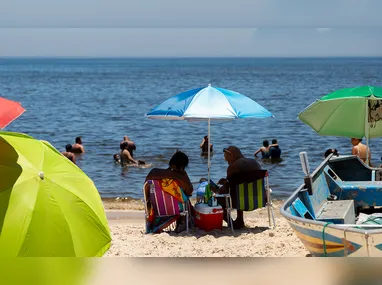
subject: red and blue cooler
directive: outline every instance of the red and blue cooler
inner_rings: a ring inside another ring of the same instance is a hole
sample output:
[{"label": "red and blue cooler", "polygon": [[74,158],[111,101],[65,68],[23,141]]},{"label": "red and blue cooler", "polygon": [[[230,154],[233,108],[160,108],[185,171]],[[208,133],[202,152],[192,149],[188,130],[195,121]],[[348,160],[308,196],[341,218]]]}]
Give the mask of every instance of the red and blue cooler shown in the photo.
[{"label": "red and blue cooler", "polygon": [[220,205],[214,206],[212,207],[207,204],[201,203],[199,203],[194,206],[195,212],[195,225],[199,228],[208,231],[216,229],[222,229],[223,219],[223,210],[221,206]]}]

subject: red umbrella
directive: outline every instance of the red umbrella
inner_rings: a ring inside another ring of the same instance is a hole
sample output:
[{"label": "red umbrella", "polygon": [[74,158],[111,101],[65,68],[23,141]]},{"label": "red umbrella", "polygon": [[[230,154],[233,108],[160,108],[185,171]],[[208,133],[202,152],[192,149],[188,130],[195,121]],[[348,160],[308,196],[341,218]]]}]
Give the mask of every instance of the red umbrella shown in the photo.
[{"label": "red umbrella", "polygon": [[2,129],[4,128],[10,123],[21,115],[25,110],[21,105],[20,103],[13,101],[0,97],[0,128]]}]

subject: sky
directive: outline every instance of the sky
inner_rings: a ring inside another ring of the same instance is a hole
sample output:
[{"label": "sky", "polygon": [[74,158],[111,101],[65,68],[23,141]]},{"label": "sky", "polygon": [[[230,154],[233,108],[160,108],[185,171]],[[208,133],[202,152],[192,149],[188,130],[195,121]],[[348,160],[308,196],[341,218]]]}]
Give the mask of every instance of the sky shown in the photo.
[{"label": "sky", "polygon": [[382,10],[382,0],[203,0],[64,0],[0,0],[0,57],[8,56],[123,57],[198,57],[202,56],[233,57],[250,57],[327,56],[382,56],[382,18],[379,14]]}]

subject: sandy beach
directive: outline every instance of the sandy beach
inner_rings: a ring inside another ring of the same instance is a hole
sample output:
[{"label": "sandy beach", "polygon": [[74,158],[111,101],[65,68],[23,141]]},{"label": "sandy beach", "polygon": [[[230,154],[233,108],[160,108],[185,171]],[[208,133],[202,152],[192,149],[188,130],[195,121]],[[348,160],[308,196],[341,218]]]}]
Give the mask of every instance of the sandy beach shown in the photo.
[{"label": "sandy beach", "polygon": [[268,229],[268,220],[266,208],[259,209],[255,211],[245,213],[246,229],[236,230],[234,234],[224,224],[222,230],[215,230],[208,232],[194,228],[187,232],[178,233],[144,234],[144,209],[142,201],[131,199],[103,199],[112,235],[112,244],[109,250],[104,256],[109,257],[226,257],[307,257],[308,252],[289,226],[286,220],[280,215],[279,211],[282,201],[275,201],[274,206],[277,228],[273,229]]}]

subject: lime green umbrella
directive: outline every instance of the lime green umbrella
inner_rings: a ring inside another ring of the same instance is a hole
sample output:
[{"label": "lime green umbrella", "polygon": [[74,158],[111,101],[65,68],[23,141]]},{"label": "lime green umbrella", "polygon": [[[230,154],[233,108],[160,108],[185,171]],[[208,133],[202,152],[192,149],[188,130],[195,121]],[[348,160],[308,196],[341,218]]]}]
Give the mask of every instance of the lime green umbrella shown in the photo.
[{"label": "lime green umbrella", "polygon": [[369,138],[378,137],[382,136],[382,87],[363,86],[359,87],[341,89],[325,96],[313,103],[301,112],[298,116],[300,120],[314,129],[319,134],[325,136],[336,136],[360,138],[366,137],[367,143]]},{"label": "lime green umbrella", "polygon": [[56,256],[86,257],[101,256],[108,250],[111,240],[109,228],[101,199],[97,190],[91,179],[79,168],[47,142],[34,139],[28,135],[0,131],[0,257],[9,257],[26,256],[45,257]]}]

